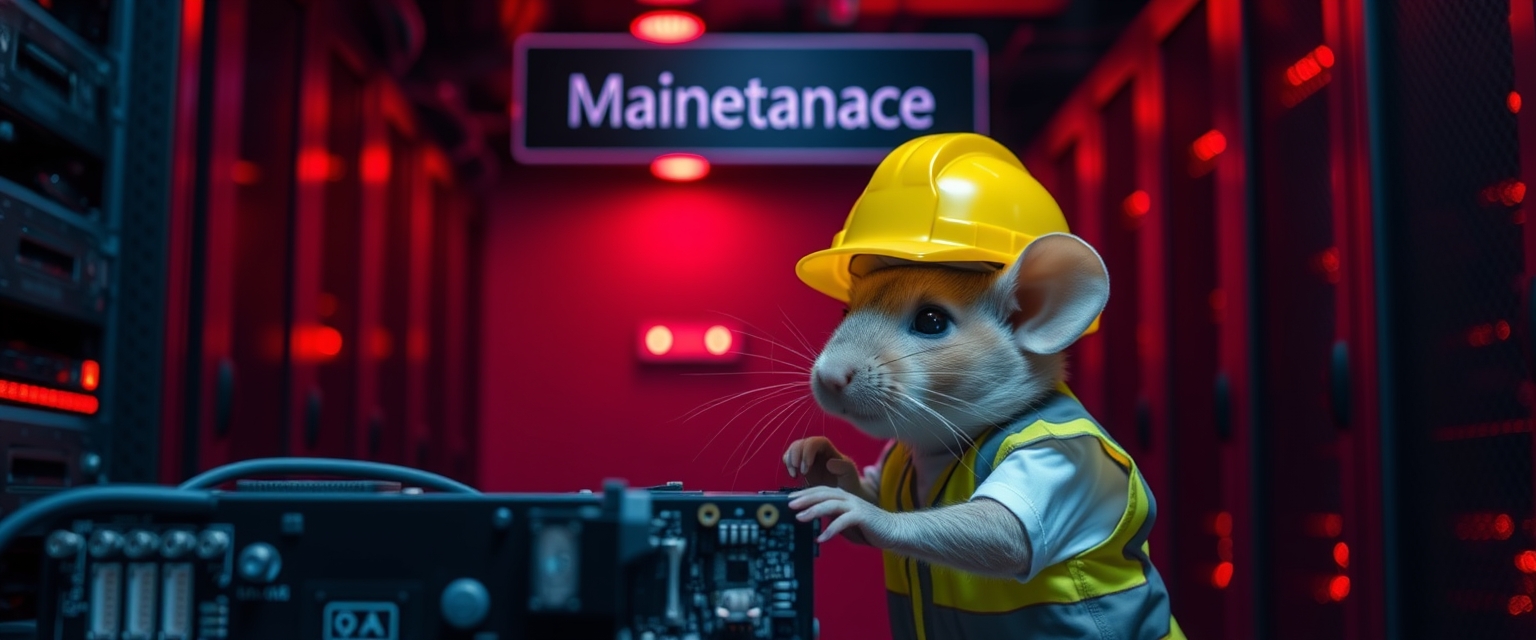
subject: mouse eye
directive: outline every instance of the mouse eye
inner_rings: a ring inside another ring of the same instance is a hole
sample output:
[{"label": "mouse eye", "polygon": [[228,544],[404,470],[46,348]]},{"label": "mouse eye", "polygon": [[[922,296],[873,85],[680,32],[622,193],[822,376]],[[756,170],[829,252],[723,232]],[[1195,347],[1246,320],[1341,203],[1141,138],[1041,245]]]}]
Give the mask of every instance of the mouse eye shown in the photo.
[{"label": "mouse eye", "polygon": [[950,318],[944,311],[930,306],[919,310],[913,321],[913,330],[919,333],[927,335],[939,335],[946,331],[950,323]]}]

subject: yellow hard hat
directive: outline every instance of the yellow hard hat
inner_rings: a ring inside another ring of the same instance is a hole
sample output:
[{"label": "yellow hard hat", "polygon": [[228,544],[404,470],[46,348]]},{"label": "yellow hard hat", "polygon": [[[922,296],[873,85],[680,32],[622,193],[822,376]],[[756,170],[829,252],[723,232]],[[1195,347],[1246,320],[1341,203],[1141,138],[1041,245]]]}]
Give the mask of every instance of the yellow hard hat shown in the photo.
[{"label": "yellow hard hat", "polygon": [[[852,282],[851,263],[856,255],[880,256],[924,263],[990,263],[1001,266],[1010,265],[1033,239],[1049,233],[1069,233],[1068,225],[1058,203],[1007,148],[988,137],[973,133],[950,133],[921,136],[899,146],[881,162],[865,190],[846,219],[844,229],[834,236],[831,247],[804,257],[797,265],[797,275],[810,287],[846,303]],[[1097,319],[1086,333],[1093,333],[1099,324]]]}]

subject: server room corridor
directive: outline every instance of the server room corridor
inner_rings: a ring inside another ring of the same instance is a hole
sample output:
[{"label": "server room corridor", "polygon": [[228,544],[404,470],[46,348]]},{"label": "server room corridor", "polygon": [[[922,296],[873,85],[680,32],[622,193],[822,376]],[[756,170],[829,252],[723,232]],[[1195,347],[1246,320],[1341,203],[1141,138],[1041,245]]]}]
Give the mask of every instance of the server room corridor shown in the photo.
[{"label": "server room corridor", "polygon": [[1536,150],[1536,2],[1529,0],[0,0],[0,558],[0,640],[796,639],[1133,637],[1244,640],[1536,639],[1536,229],[1523,210]]}]

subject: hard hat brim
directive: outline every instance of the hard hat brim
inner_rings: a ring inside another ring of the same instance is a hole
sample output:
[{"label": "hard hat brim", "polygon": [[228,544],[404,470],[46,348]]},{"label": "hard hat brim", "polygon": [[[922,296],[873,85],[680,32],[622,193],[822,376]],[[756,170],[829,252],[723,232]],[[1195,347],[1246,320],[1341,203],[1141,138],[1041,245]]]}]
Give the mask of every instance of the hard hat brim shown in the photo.
[{"label": "hard hat brim", "polygon": [[[886,241],[877,246],[861,245],[847,245],[819,251],[806,256],[797,263],[796,273],[803,282],[817,291],[844,303],[849,303],[852,283],[851,262],[855,255],[876,255],[920,262],[987,262],[1008,266],[1019,256],[1005,254],[974,247],[937,245],[931,242],[911,241]],[[1097,333],[1101,319],[1096,317],[1083,336]]]}]

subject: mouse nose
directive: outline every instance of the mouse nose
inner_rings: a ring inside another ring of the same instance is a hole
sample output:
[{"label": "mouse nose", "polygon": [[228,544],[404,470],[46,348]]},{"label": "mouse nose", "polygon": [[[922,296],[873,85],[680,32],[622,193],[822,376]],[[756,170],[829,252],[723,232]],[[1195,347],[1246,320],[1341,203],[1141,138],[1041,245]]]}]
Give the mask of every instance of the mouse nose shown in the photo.
[{"label": "mouse nose", "polygon": [[830,369],[824,368],[817,371],[817,382],[825,388],[836,393],[841,393],[854,379],[856,372],[853,367],[845,367],[838,369]]}]

